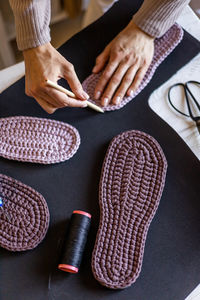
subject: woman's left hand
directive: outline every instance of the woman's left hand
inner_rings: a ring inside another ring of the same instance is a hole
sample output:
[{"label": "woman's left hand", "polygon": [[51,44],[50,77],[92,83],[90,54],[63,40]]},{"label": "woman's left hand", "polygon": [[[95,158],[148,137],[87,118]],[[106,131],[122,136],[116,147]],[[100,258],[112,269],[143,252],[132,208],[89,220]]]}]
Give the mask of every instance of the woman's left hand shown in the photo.
[{"label": "woman's left hand", "polygon": [[101,105],[106,106],[112,101],[113,104],[119,104],[125,95],[132,96],[134,92],[138,87],[142,80],[152,60],[154,51],[154,38],[150,36],[137,27],[131,20],[127,27],[122,31],[109,43],[101,54],[97,57],[95,66],[93,69],[93,73],[98,73],[104,68],[105,68],[96,86],[94,95],[96,100],[101,99]]}]

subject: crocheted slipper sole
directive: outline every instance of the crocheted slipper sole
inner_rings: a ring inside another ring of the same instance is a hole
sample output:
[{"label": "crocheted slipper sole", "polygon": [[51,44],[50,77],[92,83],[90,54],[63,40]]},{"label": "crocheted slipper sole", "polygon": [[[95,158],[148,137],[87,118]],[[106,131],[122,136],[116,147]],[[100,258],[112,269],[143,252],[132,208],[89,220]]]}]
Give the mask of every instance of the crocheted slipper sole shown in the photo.
[{"label": "crocheted slipper sole", "polygon": [[161,148],[154,138],[142,132],[133,130],[122,133],[113,139],[108,149],[103,165],[100,182],[99,190],[100,222],[92,257],[92,270],[95,278],[103,285],[109,288],[116,289],[122,289],[131,285],[138,278],[141,269],[146,238],[149,226],[157,210],[164,186],[167,166],[166,160]]},{"label": "crocheted slipper sole", "polygon": [[[154,46],[155,46],[154,51],[154,56],[150,66],[145,75],[140,85],[133,95],[132,97],[124,97],[119,105],[110,104],[107,106],[101,108],[105,111],[110,111],[120,109],[133,99],[138,94],[142,91],[149,82],[155,73],[156,69],[169,54],[173,51],[175,47],[179,44],[183,37],[183,30],[179,25],[175,24],[160,38],[155,39]],[[99,79],[102,73],[101,71],[100,73],[91,75],[83,81],[83,89],[87,92],[90,97],[89,101],[98,105],[98,106],[102,106],[100,100],[94,100],[94,90]]]},{"label": "crocheted slipper sole", "polygon": [[0,173],[0,196],[3,200],[3,205],[0,211],[0,246],[8,250],[13,251],[22,251],[32,249],[34,248],[42,241],[46,234],[49,224],[49,212],[46,201],[41,194],[40,194],[32,188],[14,179]]},{"label": "crocheted slipper sole", "polygon": [[63,122],[53,120],[31,117],[17,116],[19,117],[0,118],[0,156],[10,159],[27,162],[47,164],[62,162],[71,158],[75,154],[79,147],[80,143],[80,137],[78,131],[70,125]]}]

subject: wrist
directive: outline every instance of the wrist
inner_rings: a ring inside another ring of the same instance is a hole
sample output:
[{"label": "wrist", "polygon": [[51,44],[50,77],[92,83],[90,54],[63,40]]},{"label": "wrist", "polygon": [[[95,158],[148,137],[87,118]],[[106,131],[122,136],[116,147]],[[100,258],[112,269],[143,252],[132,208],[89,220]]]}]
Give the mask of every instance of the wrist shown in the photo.
[{"label": "wrist", "polygon": [[49,43],[48,43],[32,48],[28,48],[30,49],[23,50],[23,54],[24,58],[25,59],[31,55],[31,56],[35,56],[49,52],[52,47],[53,46]]},{"label": "wrist", "polygon": [[143,30],[134,23],[132,19],[128,25],[129,26],[135,31],[139,33],[137,34],[139,34],[145,37],[145,38],[149,38],[148,39],[153,41],[153,40],[156,38],[152,36]]}]

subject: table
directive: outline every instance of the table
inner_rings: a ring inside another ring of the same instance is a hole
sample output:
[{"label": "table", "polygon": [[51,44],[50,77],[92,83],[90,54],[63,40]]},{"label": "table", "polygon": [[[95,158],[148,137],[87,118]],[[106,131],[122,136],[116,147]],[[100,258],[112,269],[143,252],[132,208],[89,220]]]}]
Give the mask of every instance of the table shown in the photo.
[{"label": "table", "polygon": [[[54,115],[54,119],[70,123],[79,130],[81,137],[81,147],[75,156],[67,162],[58,165],[46,166],[15,162],[0,158],[0,169],[2,173],[20,180],[38,190],[46,199],[49,207],[51,218],[50,226],[46,239],[35,250],[24,253],[10,253],[4,249],[0,249],[1,264],[1,300],[9,300],[14,298],[18,300],[74,299],[144,300],[148,299],[159,300],[167,300],[172,299],[183,300],[199,282],[199,270],[200,266],[199,255],[200,248],[199,241],[199,219],[200,169],[197,158],[191,153],[177,134],[148,107],[147,100],[150,94],[196,54],[199,47],[186,32],[182,45],[176,48],[161,66],[149,85],[128,105],[121,110],[104,114],[97,114],[91,110],[73,109],[69,108],[57,111]],[[98,207],[98,186],[102,163],[110,140],[118,133],[130,129],[136,129],[144,131],[154,136],[160,144],[166,155],[169,167],[164,191],[158,211],[150,227],[146,244],[142,271],[136,283],[124,291],[110,291],[100,286],[94,279],[91,273],[90,264],[91,253],[98,225],[99,212]],[[82,81],[91,71],[92,64],[97,54],[104,46],[124,25],[131,16],[129,11],[132,6],[132,0],[123,0],[115,5],[105,16],[69,41],[60,50],[62,54],[68,57],[73,62]],[[67,219],[74,209],[82,209],[92,213],[93,221],[83,262],[78,276],[68,276],[61,272],[56,271],[56,261],[59,241],[65,231]],[[29,115],[50,118],[39,106],[24,95],[24,79],[22,79],[0,95],[0,117],[11,115]],[[95,40],[94,47],[88,47],[94,39],[94,33],[98,28],[101,39]],[[134,1],[136,10],[142,1]],[[120,12],[121,18],[116,20],[116,16]],[[187,48],[190,40],[192,46]]]}]

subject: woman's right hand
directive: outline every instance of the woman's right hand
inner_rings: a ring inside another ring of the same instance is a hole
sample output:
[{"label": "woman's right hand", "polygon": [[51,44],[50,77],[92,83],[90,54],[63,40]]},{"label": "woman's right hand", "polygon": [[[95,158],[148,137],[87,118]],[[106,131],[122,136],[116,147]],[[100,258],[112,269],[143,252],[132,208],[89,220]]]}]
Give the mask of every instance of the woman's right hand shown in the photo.
[{"label": "woman's right hand", "polygon": [[[25,91],[28,96],[35,98],[41,107],[47,112],[51,114],[57,110],[56,109],[68,106],[75,107],[86,107],[87,105],[86,100],[88,99],[88,95],[84,92],[79,80],[75,72],[73,65],[69,62],[49,43],[39,46],[35,48],[28,49],[23,51],[24,58],[25,62]],[[70,97],[59,91],[54,88],[50,87],[46,85],[46,80],[48,79],[56,83],[61,78],[65,78],[67,81],[72,91],[76,95],[76,99]]]}]

